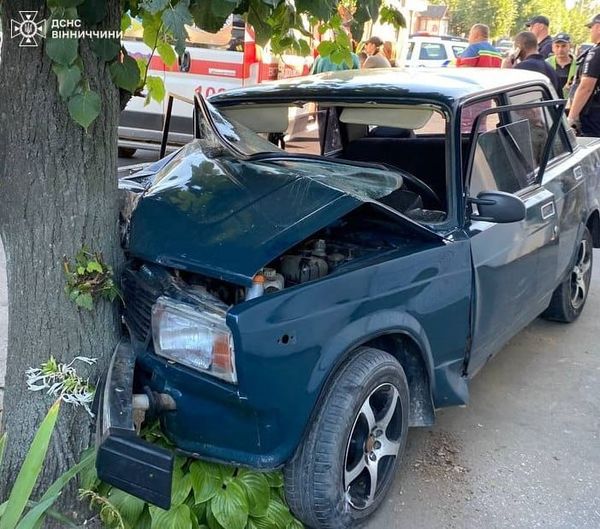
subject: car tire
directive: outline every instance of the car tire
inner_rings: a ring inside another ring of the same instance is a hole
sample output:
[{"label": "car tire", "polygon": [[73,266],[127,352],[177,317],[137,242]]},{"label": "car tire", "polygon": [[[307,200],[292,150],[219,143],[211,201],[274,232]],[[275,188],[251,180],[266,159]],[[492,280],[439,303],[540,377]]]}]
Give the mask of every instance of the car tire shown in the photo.
[{"label": "car tire", "polygon": [[136,148],[118,147],[118,156],[124,158],[132,158],[135,154],[137,150]]},{"label": "car tire", "polygon": [[404,451],[408,432],[409,389],[403,368],[393,356],[381,350],[361,347],[338,371],[329,385],[317,414],[305,438],[284,470],[285,495],[292,512],[309,527],[321,529],[345,529],[368,517],[378,507],[392,483],[395,471]]},{"label": "car tire", "polygon": [[567,276],[554,292],[549,307],[541,314],[544,319],[566,323],[570,323],[577,319],[583,310],[589,290],[591,278],[593,259],[593,239],[589,230],[586,226],[578,245],[573,266]]}]

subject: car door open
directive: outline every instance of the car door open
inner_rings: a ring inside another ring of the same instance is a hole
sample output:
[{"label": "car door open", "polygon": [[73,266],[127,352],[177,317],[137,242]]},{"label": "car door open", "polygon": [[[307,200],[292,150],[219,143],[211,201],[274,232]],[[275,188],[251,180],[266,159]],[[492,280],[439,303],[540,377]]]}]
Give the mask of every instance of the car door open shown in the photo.
[{"label": "car door open", "polygon": [[[561,102],[551,101],[531,104],[504,106],[482,110],[474,122],[471,134],[471,146],[466,173],[467,194],[474,199],[481,193],[488,191],[502,191],[516,195],[525,203],[526,215],[522,221],[510,223],[491,223],[474,218],[465,226],[471,241],[475,286],[472,344],[467,360],[469,374],[476,372],[506,341],[545,309],[552,293],[551,279],[542,275],[555,270],[558,256],[556,207],[553,194],[540,184],[563,107]],[[544,106],[551,107],[555,113],[554,123],[548,128],[546,121],[542,119]],[[467,209],[468,216],[478,213],[475,200],[470,200]]]}]

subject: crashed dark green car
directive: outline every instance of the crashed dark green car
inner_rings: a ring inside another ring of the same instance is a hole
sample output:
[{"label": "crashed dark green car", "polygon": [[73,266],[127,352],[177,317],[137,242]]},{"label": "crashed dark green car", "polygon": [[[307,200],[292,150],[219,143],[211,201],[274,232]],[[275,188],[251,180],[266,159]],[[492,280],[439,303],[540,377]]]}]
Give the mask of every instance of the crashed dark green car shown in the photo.
[{"label": "crashed dark green car", "polygon": [[433,425],[437,408],[468,403],[470,379],[508,340],[539,315],[559,322],[573,322],[584,308],[590,282],[593,248],[600,244],[599,140],[576,138],[566,125],[563,106],[544,77],[525,71],[436,71],[376,70],[325,74],[228,92],[197,103],[195,141],[168,157],[121,181],[134,200],[125,216],[124,242],[129,261],[123,277],[127,337],[115,351],[99,407],[97,471],[102,479],[162,507],[169,507],[173,453],[140,440],[133,423],[134,408],[158,418],[163,432],[183,454],[262,469],[284,468],[286,498],[293,512],[311,528],[346,528],[369,516],[382,501],[393,480],[411,426]]}]

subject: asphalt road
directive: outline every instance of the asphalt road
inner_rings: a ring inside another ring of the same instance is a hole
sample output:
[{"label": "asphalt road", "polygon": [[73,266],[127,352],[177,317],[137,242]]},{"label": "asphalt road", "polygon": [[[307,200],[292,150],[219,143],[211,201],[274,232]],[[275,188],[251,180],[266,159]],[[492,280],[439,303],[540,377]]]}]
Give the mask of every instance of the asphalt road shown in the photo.
[{"label": "asphalt road", "polygon": [[[390,494],[365,529],[524,529],[537,528],[560,529],[597,529],[600,525],[600,345],[598,341],[600,308],[600,251],[594,251],[596,264],[591,291],[584,313],[575,324],[565,325],[536,320],[509,343],[472,382],[470,406],[439,411],[435,428],[411,429],[406,453]],[[4,255],[0,246],[0,386],[3,386],[7,319],[7,305]],[[130,160],[123,160],[122,164],[153,160],[153,153],[144,152]]]}]

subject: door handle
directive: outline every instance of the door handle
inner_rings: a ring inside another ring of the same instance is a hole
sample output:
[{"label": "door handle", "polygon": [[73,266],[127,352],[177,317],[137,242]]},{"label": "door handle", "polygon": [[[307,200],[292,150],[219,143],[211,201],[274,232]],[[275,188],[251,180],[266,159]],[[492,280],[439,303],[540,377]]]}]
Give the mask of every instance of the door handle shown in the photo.
[{"label": "door handle", "polygon": [[555,215],[555,211],[554,202],[549,202],[541,206],[541,216],[543,220],[545,220]]},{"label": "door handle", "polygon": [[189,52],[185,51],[183,54],[178,57],[179,69],[182,72],[189,72],[191,65],[191,57]]}]

